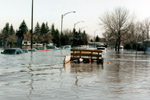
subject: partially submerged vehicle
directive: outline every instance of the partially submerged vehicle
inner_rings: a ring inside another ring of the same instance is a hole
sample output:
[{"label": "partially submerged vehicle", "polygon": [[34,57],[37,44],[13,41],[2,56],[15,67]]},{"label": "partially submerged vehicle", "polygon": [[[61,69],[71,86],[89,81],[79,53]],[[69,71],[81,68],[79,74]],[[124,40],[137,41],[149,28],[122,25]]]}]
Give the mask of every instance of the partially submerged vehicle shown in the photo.
[{"label": "partially submerged vehicle", "polygon": [[97,50],[102,50],[104,54],[105,52],[106,54],[106,47],[99,46],[101,47],[97,47]]},{"label": "partially submerged vehicle", "polygon": [[28,49],[22,49],[24,53],[28,53],[29,52]]},{"label": "partially submerged vehicle", "polygon": [[38,51],[34,48],[32,49],[28,49],[29,52],[34,52]]},{"label": "partially submerged vehicle", "polygon": [[47,49],[55,50],[59,49],[55,46],[47,46]]},{"label": "partially submerged vehicle", "polygon": [[64,48],[67,49],[71,49],[71,45],[65,45]]},{"label": "partially submerged vehicle", "polygon": [[124,48],[124,46],[121,46],[118,48],[123,50]]},{"label": "partially submerged vehicle", "polygon": [[22,49],[18,48],[7,48],[9,49],[4,49],[3,53],[2,51],[1,54],[20,54],[24,53]]}]

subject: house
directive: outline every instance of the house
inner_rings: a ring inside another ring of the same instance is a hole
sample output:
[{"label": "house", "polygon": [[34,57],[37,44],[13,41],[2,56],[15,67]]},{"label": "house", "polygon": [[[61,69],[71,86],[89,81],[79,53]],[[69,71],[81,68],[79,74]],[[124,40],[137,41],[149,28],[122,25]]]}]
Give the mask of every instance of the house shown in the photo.
[{"label": "house", "polygon": [[31,42],[26,40],[23,40],[22,43],[23,46],[30,46],[31,44]]}]

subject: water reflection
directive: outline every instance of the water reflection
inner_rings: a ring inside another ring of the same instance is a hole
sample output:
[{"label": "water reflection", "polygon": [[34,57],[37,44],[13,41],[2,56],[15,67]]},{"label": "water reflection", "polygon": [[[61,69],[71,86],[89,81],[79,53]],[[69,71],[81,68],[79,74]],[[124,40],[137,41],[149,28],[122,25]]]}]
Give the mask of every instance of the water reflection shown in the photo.
[{"label": "water reflection", "polygon": [[[89,79],[86,80],[86,78],[89,78],[91,77],[92,79],[94,73],[95,74],[100,74],[98,73],[102,70],[103,66],[98,64],[95,62],[91,64],[85,63],[73,63],[73,62],[69,65],[71,66],[70,69],[70,74],[71,72],[74,76],[75,81],[74,82],[75,87],[76,86],[80,86],[82,83],[84,77],[85,80],[83,81],[88,81],[89,83],[90,81],[87,80]],[[87,74],[86,76],[84,75]]]},{"label": "water reflection", "polygon": [[[143,54],[137,55],[133,55],[133,53],[128,53],[128,52],[121,54],[115,56],[117,60],[112,60],[109,58],[108,57],[108,61],[110,61],[110,63],[105,63],[104,68],[103,75],[106,77],[102,77],[104,82],[104,83],[108,83],[106,87],[109,87],[109,93],[112,94],[113,94],[113,98],[124,99],[126,98],[131,99],[132,97],[132,100],[142,100],[144,99],[141,99],[141,95],[139,94],[145,95],[145,93],[143,93],[143,89],[145,92],[145,89],[141,88],[140,84],[141,85],[147,81],[150,81],[146,79],[149,78],[149,69],[150,68],[146,67],[149,63],[150,61],[146,59],[149,59],[150,58],[146,55],[141,55]],[[130,95],[131,97],[124,96],[123,94]],[[146,99],[143,100],[149,100],[148,99],[149,95],[147,95]],[[140,86],[140,89],[136,87],[139,86]],[[144,85],[144,87],[146,86],[147,88],[147,85]],[[136,97],[137,94],[140,95]],[[122,95],[124,97],[121,97]],[[121,96],[119,96],[120,94]]]},{"label": "water reflection", "polygon": [[64,64],[64,68],[66,73],[70,73],[71,62],[66,63]]},{"label": "water reflection", "polygon": [[71,63],[71,68],[70,72],[73,73],[84,73],[82,72],[90,73],[94,73],[99,71],[101,67],[101,70],[103,68],[102,65],[100,65],[95,62],[91,64],[86,63],[88,64],[84,63]]},{"label": "water reflection", "polygon": [[33,83],[34,81],[32,71],[33,71],[32,68],[32,64],[33,56],[33,52],[31,52],[30,59],[31,62],[30,62],[28,67],[27,67],[29,71],[28,72],[30,81],[29,84],[29,96],[27,96],[28,100],[32,100],[31,97],[32,93],[34,90]]}]

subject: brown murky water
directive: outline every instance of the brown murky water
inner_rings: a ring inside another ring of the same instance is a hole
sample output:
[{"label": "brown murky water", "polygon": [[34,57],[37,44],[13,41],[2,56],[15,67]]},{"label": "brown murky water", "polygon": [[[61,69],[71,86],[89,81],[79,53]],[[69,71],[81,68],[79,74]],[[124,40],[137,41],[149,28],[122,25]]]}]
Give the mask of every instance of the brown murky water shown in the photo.
[{"label": "brown murky water", "polygon": [[0,54],[0,100],[149,100],[150,98],[150,54],[145,54],[141,52],[136,53],[132,51],[124,51],[120,54],[117,54],[113,51],[107,51],[105,56],[104,65],[98,65],[95,63],[89,64],[85,64],[69,63],[63,66],[64,55],[71,53],[69,50],[56,50],[58,51],[44,52],[39,52],[29,53],[18,55],[4,55]]}]

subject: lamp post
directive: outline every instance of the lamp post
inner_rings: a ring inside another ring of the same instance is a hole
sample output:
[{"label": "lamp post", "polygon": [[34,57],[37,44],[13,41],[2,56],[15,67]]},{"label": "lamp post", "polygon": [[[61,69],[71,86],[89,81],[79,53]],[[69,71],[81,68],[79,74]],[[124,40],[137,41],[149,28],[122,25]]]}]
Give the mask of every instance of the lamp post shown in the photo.
[{"label": "lamp post", "polygon": [[95,33],[99,30],[101,29],[96,29],[94,32],[94,48],[95,46],[96,38],[95,37]]},{"label": "lamp post", "polygon": [[31,17],[31,48],[32,50],[33,40],[33,7],[34,3],[33,5],[34,1],[35,0],[32,0],[32,4]]},{"label": "lamp post", "polygon": [[85,21],[79,21],[75,23],[74,24],[74,30],[76,26],[76,25]]},{"label": "lamp post", "polygon": [[71,11],[66,13],[65,13],[61,15],[61,33],[62,35],[63,25],[63,19],[65,15],[72,13],[77,13],[75,11]]}]

